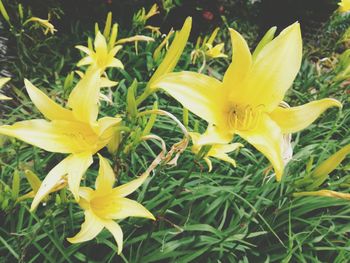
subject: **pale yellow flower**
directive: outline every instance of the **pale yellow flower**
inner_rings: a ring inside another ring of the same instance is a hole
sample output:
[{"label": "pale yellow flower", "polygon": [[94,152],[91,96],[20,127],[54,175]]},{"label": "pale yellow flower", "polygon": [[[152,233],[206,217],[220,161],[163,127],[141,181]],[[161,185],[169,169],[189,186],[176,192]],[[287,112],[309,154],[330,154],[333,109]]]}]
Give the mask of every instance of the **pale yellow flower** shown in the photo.
[{"label": "pale yellow flower", "polygon": [[228,56],[222,52],[222,51],[224,47],[224,43],[220,43],[214,46],[214,41],[219,31],[219,28],[216,28],[212,33],[208,40],[209,41],[203,41],[203,45],[205,46],[205,55],[209,58],[215,59],[216,58],[225,58]]},{"label": "pale yellow flower", "polygon": [[56,103],[27,80],[25,80],[25,85],[28,93],[32,101],[36,107],[48,120],[42,119],[37,119],[21,121],[11,125],[6,125],[0,126],[0,134],[11,136],[50,152],[70,154],[51,170],[43,181],[32,203],[31,208],[33,211],[39,203],[57,184],[66,174],[69,188],[76,200],[80,200],[78,192],[81,179],[86,170],[92,163],[92,156],[99,150],[107,145],[113,134],[113,127],[119,124],[121,120],[120,118],[105,117],[97,120],[99,108],[98,104],[100,89],[100,71],[92,68],[90,68],[76,86],[71,93],[68,100],[68,106],[72,110],[66,109]]},{"label": "pale yellow flower", "polygon": [[98,30],[94,42],[94,48],[77,45],[76,48],[82,51],[88,55],[82,59],[77,63],[78,67],[87,65],[91,65],[98,68],[102,73],[106,68],[113,67],[124,69],[124,67],[121,61],[114,57],[117,53],[123,46],[119,45],[108,47],[106,39]]},{"label": "pale yellow flower", "polygon": [[154,216],[143,206],[135,201],[124,197],[129,195],[139,188],[146,179],[149,173],[144,173],[143,175],[136,179],[120,186],[113,188],[115,181],[114,173],[108,161],[99,154],[100,162],[100,167],[98,176],[95,183],[95,190],[87,187],[81,187],[79,191],[80,199],[79,204],[84,210],[85,220],[81,227],[80,232],[73,237],[66,239],[72,243],[78,243],[88,241],[94,238],[105,228],[111,232],[118,246],[118,254],[121,253],[123,246],[123,233],[121,228],[115,220],[120,220],[129,217],[141,217],[155,220]]},{"label": "pale yellow flower", "polygon": [[314,101],[298,107],[284,108],[279,106],[284,97],[286,92],[290,87],[300,68],[302,57],[302,42],[299,22],[295,23],[282,31],[279,36],[264,45],[258,53],[253,57],[244,38],[236,30],[230,29],[233,52],[232,61],[225,73],[223,81],[198,73],[185,71],[167,74],[157,79],[152,85],[153,89],[160,88],[164,90],[180,102],[187,109],[208,122],[214,128],[197,143],[204,144],[229,143],[235,134],[241,136],[266,156],[272,164],[278,181],[283,177],[284,165],[282,151],[283,135],[299,131],[305,128],[318,118],[318,116],[328,108],[334,106],[341,107],[341,103],[334,99],[328,98]]},{"label": "pale yellow flower", "polygon": [[[212,163],[209,157],[213,157],[224,161],[229,163],[236,168],[236,164],[235,160],[230,157],[229,157],[228,153],[232,152],[239,149],[239,148],[244,146],[240,143],[232,143],[230,144],[212,144],[210,149],[204,157],[203,159],[204,159],[208,166],[209,172],[212,170]],[[194,132],[188,132],[191,137],[193,145],[191,149],[193,153],[197,154],[201,151],[200,150],[203,145],[199,145],[198,142],[201,136],[201,134]]]}]

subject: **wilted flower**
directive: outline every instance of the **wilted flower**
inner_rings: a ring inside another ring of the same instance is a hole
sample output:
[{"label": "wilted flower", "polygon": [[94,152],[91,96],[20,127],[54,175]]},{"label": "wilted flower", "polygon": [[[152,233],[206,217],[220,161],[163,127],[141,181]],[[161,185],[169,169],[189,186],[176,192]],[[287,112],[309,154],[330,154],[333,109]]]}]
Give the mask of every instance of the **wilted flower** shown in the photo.
[{"label": "wilted flower", "polygon": [[50,18],[50,14],[48,17],[48,19],[43,19],[36,17],[32,17],[25,21],[23,25],[25,25],[30,22],[32,22],[36,23],[42,27],[44,28],[44,32],[45,36],[49,31],[52,35],[57,31],[55,28],[53,24],[49,22]]}]

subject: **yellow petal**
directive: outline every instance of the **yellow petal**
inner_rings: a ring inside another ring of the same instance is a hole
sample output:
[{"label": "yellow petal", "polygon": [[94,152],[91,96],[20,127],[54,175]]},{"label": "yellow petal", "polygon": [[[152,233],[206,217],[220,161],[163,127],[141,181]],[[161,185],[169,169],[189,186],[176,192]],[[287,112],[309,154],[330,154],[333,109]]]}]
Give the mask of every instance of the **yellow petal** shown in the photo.
[{"label": "yellow petal", "polygon": [[83,66],[88,65],[94,62],[92,58],[93,57],[87,56],[89,57],[85,57],[80,60],[77,64],[78,68],[79,67]]},{"label": "yellow petal", "polygon": [[32,120],[18,122],[12,125],[6,125],[0,126],[0,134],[11,136],[50,152],[67,153],[80,152],[95,146],[97,138],[96,136],[88,126],[78,122],[60,121],[54,121],[50,122],[40,119]]},{"label": "yellow petal", "polygon": [[4,95],[2,94],[0,94],[0,100],[12,100],[12,98]]},{"label": "yellow petal", "polygon": [[215,144],[209,152],[223,153],[229,153],[238,149],[241,147],[243,147],[243,144],[239,143],[234,143],[230,144]]},{"label": "yellow petal", "polygon": [[104,218],[115,219],[123,219],[129,217],[141,217],[150,219],[155,220],[154,216],[143,206],[139,203],[133,200],[127,198],[123,198],[116,195],[111,194],[100,197],[94,198],[91,202],[91,206],[95,214],[99,216]]},{"label": "yellow petal", "polygon": [[229,29],[230,34],[231,38],[232,48],[232,61],[225,73],[223,81],[226,93],[230,92],[234,94],[231,96],[237,96],[240,91],[240,88],[243,82],[250,70],[252,62],[251,54],[248,46],[246,42],[242,36],[236,31],[232,29]]},{"label": "yellow petal", "polygon": [[68,161],[70,158],[70,156],[68,156],[55,166],[47,175],[40,186],[39,190],[37,192],[31,205],[31,211],[32,211],[36,208],[43,198],[49,194],[51,190],[55,188],[55,187],[59,182],[62,178],[63,176],[67,174],[67,165]]},{"label": "yellow petal", "polygon": [[68,175],[68,186],[74,197],[77,202],[79,201],[79,188],[82,177],[85,173],[88,168],[93,162],[92,156],[91,152],[82,152],[84,153],[79,153],[70,155],[67,160],[66,167]]},{"label": "yellow petal", "polygon": [[105,37],[98,31],[96,34],[96,36],[94,42],[94,46],[95,50],[98,55],[99,56],[103,57],[107,56],[108,51],[107,47],[107,43]]},{"label": "yellow petal", "polygon": [[163,89],[182,104],[186,108],[198,116],[210,123],[217,123],[218,119],[222,116],[223,107],[225,104],[224,94],[222,92],[222,83],[215,79],[199,73],[182,71],[184,72],[170,73],[165,75],[154,82],[153,86]]},{"label": "yellow petal", "polygon": [[69,97],[68,101],[68,105],[72,110],[74,115],[77,120],[88,123],[92,123],[96,120],[98,113],[98,105],[100,89],[100,71],[93,68],[90,68],[72,91]]},{"label": "yellow petal", "polygon": [[115,195],[120,197],[124,197],[127,196],[132,193],[142,185],[149,175],[149,173],[144,173],[136,179],[133,180],[129,182],[114,188],[112,191],[114,196]]},{"label": "yellow petal", "polygon": [[323,162],[312,172],[311,177],[313,178],[317,178],[325,176],[332,172],[344,159],[350,152],[350,144],[348,144],[335,153],[326,160]]},{"label": "yellow petal", "polygon": [[92,213],[91,210],[87,210],[84,212],[85,218],[85,222],[81,225],[81,229],[79,233],[77,233],[74,237],[68,238],[66,239],[71,243],[78,243],[88,241],[96,237],[102,230],[104,226],[101,220]]},{"label": "yellow petal", "polygon": [[91,55],[92,53],[92,51],[87,47],[81,45],[77,45],[74,47],[80,50],[88,55]]},{"label": "yellow petal", "polygon": [[107,87],[111,87],[116,86],[119,82],[109,80],[107,77],[104,77],[100,79],[100,84],[98,85],[102,88]]},{"label": "yellow petal", "polygon": [[121,50],[122,46],[120,45],[116,45],[118,46],[113,47],[109,53],[109,56],[114,57],[117,53],[118,52]]},{"label": "yellow petal", "polygon": [[334,106],[342,107],[342,104],[338,101],[334,99],[328,98],[315,101],[299,106],[290,108],[286,108],[278,107],[270,113],[270,117],[279,125],[281,129],[283,134],[296,132],[301,130],[309,126],[313,122],[327,109]]},{"label": "yellow petal", "polygon": [[213,144],[226,144],[233,140],[233,134],[229,133],[225,129],[211,125],[208,125],[207,129],[204,134],[201,135],[198,139],[196,143],[200,146],[202,145]]},{"label": "yellow petal", "polygon": [[118,223],[117,223],[112,220],[104,220],[103,223],[104,227],[109,230],[112,234],[117,244],[118,250],[118,254],[120,254],[123,248],[123,233],[121,228]]},{"label": "yellow petal", "polygon": [[281,146],[283,141],[283,137],[279,126],[266,115],[262,115],[260,120],[255,129],[246,131],[236,131],[240,136],[251,144],[264,155],[268,158],[272,165],[273,165],[276,176],[276,180],[280,181],[282,177],[284,168],[283,157],[282,158]]},{"label": "yellow petal", "polygon": [[0,90],[1,88],[1,87],[7,83],[11,78],[0,78]]},{"label": "yellow petal", "polygon": [[278,28],[274,26],[269,29],[261,40],[258,44],[254,51],[252,57],[254,61],[255,59],[263,48],[274,38],[275,33],[277,29]]},{"label": "yellow petal", "polygon": [[121,123],[122,119],[118,117],[114,118],[115,117],[104,117],[98,120],[98,124],[96,132],[99,136],[99,145],[98,149],[102,148],[107,145],[112,138],[114,134],[115,130],[115,126],[116,127]]},{"label": "yellow petal", "polygon": [[74,116],[73,116],[72,112],[64,108],[52,100],[40,90],[34,86],[31,82],[26,79],[24,80],[26,88],[30,98],[36,107],[47,119],[52,120],[74,120]]},{"label": "yellow petal", "polygon": [[316,191],[302,192],[293,193],[293,196],[297,197],[304,196],[323,196],[327,197],[338,198],[348,200],[350,200],[350,194],[346,193],[342,193],[334,191],[328,190],[320,190]]},{"label": "yellow petal", "polygon": [[82,199],[79,200],[82,201],[80,200],[84,199],[89,202],[93,197],[93,195],[95,191],[92,189],[88,187],[80,187],[79,190],[79,195]]},{"label": "yellow petal", "polygon": [[124,65],[123,64],[119,59],[113,58],[112,57],[112,61],[106,66],[109,67],[114,67],[124,69]]},{"label": "yellow petal", "polygon": [[95,182],[95,187],[96,191],[103,193],[106,193],[112,189],[115,181],[115,176],[113,170],[108,161],[108,160],[103,157],[99,154],[98,153],[99,159],[99,163],[100,167],[99,170],[98,175]]},{"label": "yellow petal", "polygon": [[274,110],[282,100],[286,92],[292,84],[300,68],[302,57],[302,42],[299,22],[295,23],[282,31],[279,36],[278,36],[266,45],[264,47],[257,56],[254,62],[248,77],[238,92],[232,94],[231,99],[237,102],[243,103],[253,106],[259,106],[264,105],[267,112]]},{"label": "yellow petal", "polygon": [[236,167],[236,163],[235,160],[228,156],[227,154],[223,153],[216,153],[209,156],[214,157],[218,159],[229,163],[234,167]]},{"label": "yellow petal", "polygon": [[191,17],[188,17],[185,22],[180,32],[176,34],[176,35],[164,59],[152,76],[148,84],[149,87],[152,87],[153,82],[163,75],[172,71],[175,67],[185,47],[190,33],[192,22],[192,21]]},{"label": "yellow petal", "polygon": [[211,172],[212,170],[212,162],[211,161],[208,157],[204,157],[206,158],[203,158],[206,163],[208,166],[208,172]]}]

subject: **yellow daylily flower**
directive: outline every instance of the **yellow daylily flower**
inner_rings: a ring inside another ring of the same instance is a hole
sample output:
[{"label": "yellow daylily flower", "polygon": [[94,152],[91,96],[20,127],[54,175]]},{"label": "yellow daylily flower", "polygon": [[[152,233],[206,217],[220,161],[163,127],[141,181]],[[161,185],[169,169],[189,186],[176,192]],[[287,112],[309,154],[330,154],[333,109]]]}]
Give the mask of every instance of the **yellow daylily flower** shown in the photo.
[{"label": "yellow daylily flower", "polygon": [[80,200],[78,192],[81,179],[86,170],[92,163],[92,156],[99,150],[107,145],[113,134],[113,127],[119,124],[121,120],[120,118],[105,117],[97,120],[98,112],[98,104],[100,89],[100,71],[92,68],[90,68],[72,91],[68,100],[68,106],[71,110],[64,108],[52,100],[29,81],[25,80],[26,89],[32,101],[36,107],[48,120],[42,119],[37,119],[21,121],[11,125],[6,125],[0,126],[0,134],[11,136],[50,152],[70,154],[53,168],[44,179],[31,205],[32,210],[36,208],[39,203],[57,184],[66,174],[69,188],[76,200]]},{"label": "yellow daylily flower", "polygon": [[346,12],[350,11],[350,0],[342,0],[338,3],[339,7],[339,11],[342,12]]},{"label": "yellow daylily flower", "polygon": [[[212,168],[212,163],[209,157],[213,157],[227,162],[236,167],[236,163],[235,160],[230,157],[229,157],[228,153],[232,152],[244,146],[240,143],[232,143],[230,144],[212,144],[210,149],[204,157],[205,162],[207,163],[209,172],[211,172]],[[200,138],[201,134],[194,132],[189,132],[189,134],[192,140],[193,145],[191,149],[193,153],[197,154],[201,151],[200,150],[203,145],[199,145],[198,142]]]},{"label": "yellow daylily flower", "polygon": [[115,180],[115,175],[108,161],[99,154],[100,164],[99,173],[95,183],[95,190],[87,187],[81,187],[79,191],[80,197],[79,205],[84,209],[85,220],[81,227],[80,232],[73,237],[66,239],[72,243],[78,243],[88,241],[95,237],[106,227],[112,234],[118,246],[118,254],[121,253],[123,246],[123,233],[121,228],[118,223],[114,221],[130,217],[141,217],[155,220],[154,216],[143,206],[136,201],[126,198],[124,198],[140,187],[147,177],[149,173],[145,173],[136,179],[127,183],[114,188],[113,187]]},{"label": "yellow daylily flower", "polygon": [[77,45],[76,48],[87,54],[87,56],[80,60],[77,65],[78,67],[87,65],[91,65],[98,68],[103,72],[106,68],[110,67],[114,67],[123,69],[124,67],[121,61],[114,57],[117,53],[123,46],[119,45],[109,47],[106,38],[102,35],[100,31],[97,31],[96,36],[94,42],[94,48],[90,47],[86,47],[81,45]]},{"label": "yellow daylily flower", "polygon": [[[12,78],[0,78],[0,90],[3,86],[4,85]],[[0,100],[10,100],[13,99],[2,94],[0,94]]]},{"label": "yellow daylily flower", "polygon": [[253,59],[247,44],[243,37],[235,30],[229,28],[233,50],[232,61],[225,73],[223,81],[201,74],[193,72],[180,72],[167,74],[159,78],[152,84],[152,88],[161,88],[181,103],[186,108],[212,125],[213,129],[200,139],[199,144],[227,143],[231,141],[234,134],[238,134],[266,156],[273,165],[277,181],[281,180],[284,168],[281,146],[284,134],[296,132],[305,128],[318,118],[318,116],[328,108],[334,106],[341,107],[341,103],[334,99],[328,98],[314,101],[298,107],[284,108],[279,106],[283,99],[286,92],[292,84],[300,68],[302,57],[302,42],[299,22],[295,23],[282,31],[279,36],[264,45],[259,52]]},{"label": "yellow daylily flower", "polygon": [[222,52],[222,51],[224,47],[224,43],[220,43],[214,46],[214,41],[218,33],[220,28],[216,28],[212,33],[208,39],[208,37],[204,37],[203,41],[202,38],[198,36],[197,42],[195,48],[196,49],[192,51],[191,55],[191,59],[192,63],[195,63],[197,59],[201,54],[206,56],[205,57],[204,59],[207,59],[225,58],[228,56]]},{"label": "yellow daylily flower", "polygon": [[226,54],[222,53],[222,51],[224,47],[224,43],[220,43],[214,46],[213,43],[216,37],[218,32],[219,32],[219,28],[216,28],[212,33],[207,42],[204,41],[203,45],[205,45],[205,54],[208,58],[212,58],[212,59],[216,58],[220,58],[222,57],[226,58],[227,56]]},{"label": "yellow daylily flower", "polygon": [[212,46],[208,44],[206,44],[207,50],[205,53],[205,55],[209,58],[213,59],[218,58],[226,58],[227,56],[226,54],[222,53],[222,51],[224,47],[224,43],[221,43],[214,46]]},{"label": "yellow daylily flower", "polygon": [[43,19],[36,17],[32,17],[25,21],[23,25],[24,25],[30,22],[38,23],[39,25],[45,29],[44,32],[45,35],[50,32],[52,35],[57,31],[52,23],[49,22],[50,18],[50,16],[49,15],[48,19]]}]

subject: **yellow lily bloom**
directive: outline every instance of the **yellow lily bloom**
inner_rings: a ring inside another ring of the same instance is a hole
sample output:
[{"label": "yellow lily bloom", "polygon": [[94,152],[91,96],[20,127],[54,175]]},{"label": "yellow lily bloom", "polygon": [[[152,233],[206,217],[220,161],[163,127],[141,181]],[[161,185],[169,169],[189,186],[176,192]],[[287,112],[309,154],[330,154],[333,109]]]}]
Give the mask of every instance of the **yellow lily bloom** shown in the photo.
[{"label": "yellow lily bloom", "polygon": [[[231,144],[212,144],[210,149],[204,157],[203,160],[207,163],[209,172],[211,172],[212,168],[212,163],[209,157],[213,157],[227,162],[236,167],[236,163],[235,160],[230,157],[229,158],[228,152],[229,153],[238,149],[244,146],[240,143],[233,143]],[[193,153],[198,154],[202,146],[198,144],[201,135],[199,133],[193,132],[189,132],[189,134],[192,140],[193,145],[191,149]]]},{"label": "yellow lily bloom", "polygon": [[0,126],[0,134],[11,136],[50,152],[64,153],[69,155],[53,168],[48,174],[41,185],[31,205],[32,210],[36,208],[39,203],[57,184],[66,174],[69,188],[76,200],[79,200],[79,187],[82,176],[93,161],[92,156],[99,150],[107,145],[113,134],[113,127],[120,124],[121,118],[104,117],[96,121],[98,114],[98,104],[100,89],[100,71],[95,69],[90,68],[82,79],[77,84],[71,93],[68,100],[68,106],[71,110],[64,108],[52,100],[46,95],[27,80],[25,80],[26,89],[32,101],[36,107],[48,120],[42,119],[37,119],[21,121],[11,125],[6,125]]},{"label": "yellow lily bloom", "polygon": [[350,11],[350,0],[342,0],[338,3],[339,7],[339,11],[342,12],[346,12]]},{"label": "yellow lily bloom", "polygon": [[[0,90],[3,86],[4,85],[12,78],[0,78]],[[0,94],[0,100],[10,100],[13,99],[2,94]]]},{"label": "yellow lily bloom", "polygon": [[222,51],[224,47],[224,43],[221,43],[214,46],[212,46],[208,44],[206,44],[207,50],[205,53],[206,56],[212,59],[219,58],[225,58],[228,56],[222,52]]},{"label": "yellow lily bloom", "polygon": [[206,52],[205,50],[205,55],[210,58],[214,59],[215,58],[222,58],[220,57],[226,58],[227,56],[226,54],[222,53],[222,51],[224,47],[224,43],[220,43],[214,46],[213,43],[216,37],[218,32],[219,32],[219,28],[216,28],[211,35],[208,40],[208,41],[203,43],[205,46]]},{"label": "yellow lily bloom", "polygon": [[107,43],[106,38],[102,35],[100,31],[97,31],[96,36],[94,42],[94,48],[90,47],[91,48],[80,45],[78,45],[75,47],[88,55],[80,60],[77,65],[78,67],[87,65],[91,65],[98,68],[103,72],[106,68],[110,67],[114,67],[123,69],[124,67],[121,61],[114,57],[117,53],[122,47],[121,45],[113,46],[109,47]]},{"label": "yellow lily bloom", "polygon": [[87,187],[81,187],[79,193],[81,198],[79,204],[84,211],[85,220],[81,227],[80,232],[71,238],[67,238],[68,241],[72,243],[78,243],[88,241],[95,237],[106,227],[113,235],[118,247],[118,254],[121,253],[123,246],[123,233],[121,228],[118,223],[114,221],[126,218],[127,217],[141,217],[155,220],[154,216],[143,206],[136,201],[126,198],[124,198],[140,187],[147,177],[149,173],[145,173],[138,178],[130,182],[114,188],[115,176],[113,171],[107,160],[100,155],[99,154],[100,164],[99,173],[95,183],[95,190]]},{"label": "yellow lily bloom", "polygon": [[196,49],[192,51],[191,55],[191,59],[192,63],[195,63],[197,59],[201,54],[205,55],[206,59],[225,58],[228,56],[222,52],[222,51],[224,47],[224,43],[220,43],[214,46],[214,44],[213,43],[218,33],[220,28],[216,28],[212,33],[209,38],[209,40],[206,36],[202,41],[201,37],[198,37],[197,42],[195,48]]},{"label": "yellow lily bloom", "polygon": [[282,31],[279,36],[264,45],[253,60],[247,44],[243,37],[236,30],[230,29],[231,40],[233,48],[233,54],[232,61],[225,73],[223,81],[201,74],[193,72],[182,72],[166,74],[152,83],[153,88],[161,88],[181,103],[186,108],[212,125],[213,129],[200,139],[199,144],[229,143],[235,134],[238,134],[266,156],[272,164],[278,181],[282,178],[284,167],[282,152],[283,134],[293,133],[302,130],[316,120],[318,116],[328,108],[334,106],[341,107],[341,103],[334,99],[328,98],[308,103],[299,107],[284,108],[279,106],[286,92],[292,84],[300,68],[302,57],[302,42],[299,22],[295,23]]},{"label": "yellow lily bloom", "polygon": [[45,35],[50,32],[53,35],[57,30],[55,29],[53,24],[49,22],[50,18],[50,16],[49,15],[48,19],[43,19],[36,17],[32,17],[25,21],[23,25],[27,24],[29,22],[33,22],[37,23],[42,27],[45,29],[44,32]]}]

